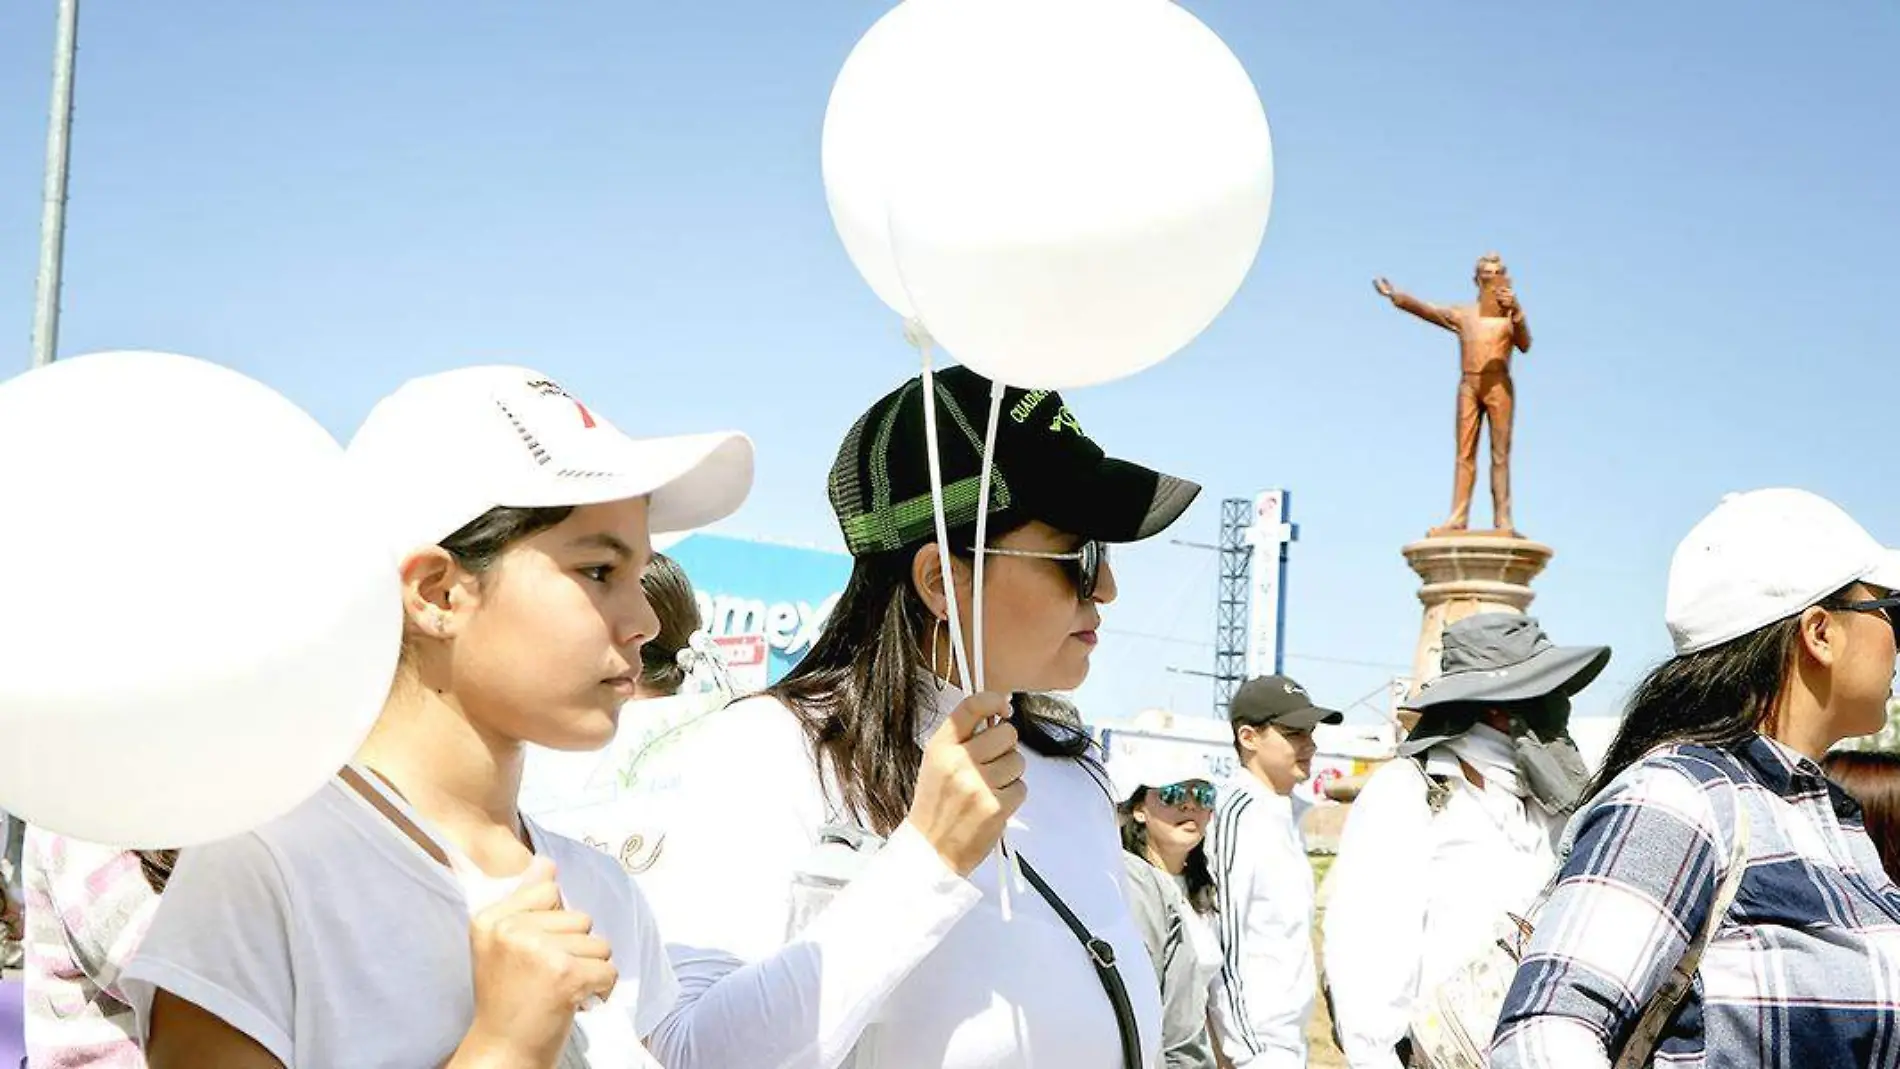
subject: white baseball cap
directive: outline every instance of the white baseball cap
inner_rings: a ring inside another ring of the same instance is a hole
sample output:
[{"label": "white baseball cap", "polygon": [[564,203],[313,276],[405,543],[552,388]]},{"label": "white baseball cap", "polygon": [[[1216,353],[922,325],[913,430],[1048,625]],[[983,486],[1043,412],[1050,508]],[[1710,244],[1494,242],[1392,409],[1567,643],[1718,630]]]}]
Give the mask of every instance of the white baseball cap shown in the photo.
[{"label": "white baseball cap", "polygon": [[1167,786],[1176,783],[1200,780],[1217,783],[1219,778],[1211,772],[1206,748],[1192,743],[1157,741],[1139,753],[1115,753],[1106,765],[1118,803],[1128,800],[1139,788]]},{"label": "white baseball cap", "polygon": [[1713,648],[1798,614],[1854,582],[1900,591],[1900,554],[1881,545],[1840,507],[1817,495],[1797,489],[1766,489],[1730,495],[1689,533],[1675,552],[1670,569],[1665,615],[1677,655]]},{"label": "white baseball cap", "polygon": [[441,541],[496,507],[526,508],[576,506],[649,497],[649,529],[656,533],[689,530],[716,522],[735,512],[749,493],[753,476],[753,446],[744,434],[727,432],[647,439],[629,437],[541,372],[513,366],[476,366],[412,379],[379,402],[349,443],[345,456],[393,552],[401,556]]}]

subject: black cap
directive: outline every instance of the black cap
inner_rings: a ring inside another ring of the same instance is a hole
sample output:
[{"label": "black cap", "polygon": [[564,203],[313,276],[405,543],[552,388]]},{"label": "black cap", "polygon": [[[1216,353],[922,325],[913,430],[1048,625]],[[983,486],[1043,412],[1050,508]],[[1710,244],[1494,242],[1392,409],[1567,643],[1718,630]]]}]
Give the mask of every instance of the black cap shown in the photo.
[{"label": "black cap", "polygon": [[[993,524],[1035,519],[1079,537],[1113,543],[1139,541],[1164,531],[1189,507],[1201,489],[1196,484],[1107,456],[1086,434],[1057,392],[1006,388],[997,435],[989,506]],[[879,400],[857,421],[841,446],[830,475],[829,496],[850,552],[857,556],[921,545],[935,538],[921,375]],[[991,381],[958,365],[936,373],[937,424],[947,526],[953,529],[974,524],[977,515],[983,447],[992,391]]]},{"label": "black cap", "polygon": [[1247,725],[1262,726],[1270,724],[1298,731],[1310,731],[1319,724],[1338,724],[1344,720],[1340,712],[1315,706],[1302,685],[1280,674],[1253,678],[1243,684],[1230,701],[1230,723],[1235,726]]}]

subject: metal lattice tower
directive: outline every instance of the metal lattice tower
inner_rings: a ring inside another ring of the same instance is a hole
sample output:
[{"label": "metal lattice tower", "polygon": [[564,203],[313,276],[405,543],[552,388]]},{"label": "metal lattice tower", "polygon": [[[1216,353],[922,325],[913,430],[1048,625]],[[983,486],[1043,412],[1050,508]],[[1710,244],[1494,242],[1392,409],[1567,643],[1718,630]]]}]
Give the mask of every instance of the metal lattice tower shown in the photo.
[{"label": "metal lattice tower", "polygon": [[1242,497],[1222,500],[1219,547],[1220,563],[1217,597],[1214,678],[1216,715],[1225,720],[1232,696],[1245,679],[1249,622],[1250,568],[1252,549],[1246,542],[1246,534],[1254,518],[1254,503]]}]

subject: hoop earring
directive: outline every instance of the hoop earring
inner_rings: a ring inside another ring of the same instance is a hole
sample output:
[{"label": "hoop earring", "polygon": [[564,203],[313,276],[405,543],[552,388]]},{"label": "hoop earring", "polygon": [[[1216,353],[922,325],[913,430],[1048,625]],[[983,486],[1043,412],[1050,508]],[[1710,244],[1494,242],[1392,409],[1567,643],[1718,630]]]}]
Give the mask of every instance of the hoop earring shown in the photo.
[{"label": "hoop earring", "polygon": [[937,694],[942,694],[946,688],[945,678],[948,672],[948,665],[943,673],[937,672],[937,652],[938,640],[942,632],[943,622],[942,618],[933,618],[933,624],[930,640],[930,666]]}]

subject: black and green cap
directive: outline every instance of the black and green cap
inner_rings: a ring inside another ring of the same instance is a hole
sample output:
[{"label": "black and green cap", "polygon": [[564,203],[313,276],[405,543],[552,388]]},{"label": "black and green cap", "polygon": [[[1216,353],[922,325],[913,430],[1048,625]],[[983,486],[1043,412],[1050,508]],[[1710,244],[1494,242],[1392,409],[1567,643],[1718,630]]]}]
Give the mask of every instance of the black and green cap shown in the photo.
[{"label": "black and green cap", "polygon": [[[1004,396],[991,481],[991,523],[1038,520],[1079,537],[1113,543],[1136,542],[1160,533],[1176,521],[1201,492],[1199,485],[1104,455],[1055,391],[1008,388]],[[841,446],[829,478],[829,496],[850,553],[858,556],[919,546],[936,537],[926,446],[923,381],[920,375],[879,400],[854,425]],[[951,529],[973,525],[977,515],[984,438],[992,389],[990,379],[957,365],[934,375],[946,521]]]}]

